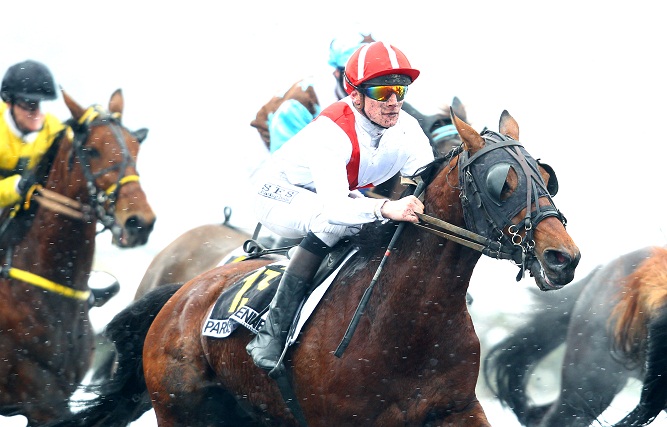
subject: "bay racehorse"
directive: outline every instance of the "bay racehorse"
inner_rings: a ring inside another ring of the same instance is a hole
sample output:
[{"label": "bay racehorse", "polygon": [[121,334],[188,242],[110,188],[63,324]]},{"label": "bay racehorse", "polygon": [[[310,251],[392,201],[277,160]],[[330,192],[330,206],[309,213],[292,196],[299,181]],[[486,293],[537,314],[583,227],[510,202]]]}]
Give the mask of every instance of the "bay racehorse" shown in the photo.
[{"label": "bay racehorse", "polygon": [[[463,142],[460,149],[434,161],[415,176],[415,194],[422,198],[425,208],[419,225],[391,222],[368,224],[350,242],[352,248],[319,304],[302,329],[297,342],[284,353],[285,369],[275,378],[255,366],[244,348],[253,335],[242,327],[223,338],[206,336],[207,318],[221,295],[233,299],[232,308],[250,312],[246,300],[252,292],[278,284],[277,256],[264,256],[222,266],[199,275],[184,285],[166,285],[158,287],[120,312],[107,326],[106,332],[120,354],[114,377],[94,388],[98,396],[82,403],[80,412],[49,426],[124,426],[153,406],[159,426],[283,426],[490,426],[475,393],[481,349],[465,300],[472,271],[482,254],[519,263],[521,278],[528,271],[541,290],[559,289],[571,281],[581,254],[566,230],[562,214],[555,207],[549,191],[555,192],[555,180],[519,143],[518,123],[505,111],[500,118],[500,133],[486,131],[481,134],[454,116],[454,122]],[[250,316],[247,323],[260,327],[259,316]],[[253,281],[264,273],[272,279]]]},{"label": "bay racehorse", "polygon": [[6,416],[23,414],[32,427],[69,413],[68,401],[89,368],[94,347],[94,336],[88,312],[94,302],[88,285],[94,254],[98,221],[104,230],[110,230],[113,243],[122,248],[130,248],[145,244],[153,228],[155,216],[141,187],[135,164],[141,140],[147,135],[145,129],[133,133],[122,125],[123,95],[118,89],[111,97],[107,111],[98,106],[83,109],[64,91],[63,98],[73,117],[66,122],[67,127],[43,157],[36,170],[39,184],[27,203],[5,209],[0,246],[2,261],[0,288],[0,413]]},{"label": "bay racehorse", "polygon": [[[667,408],[667,247],[646,247],[623,255],[605,265],[599,266],[583,279],[554,295],[535,295],[536,303],[540,308],[525,319],[525,324],[491,349],[485,359],[484,378],[503,404],[513,410],[523,426],[588,426],[595,421],[605,423],[599,418],[625,386],[629,379],[635,378],[643,383],[640,401],[634,410],[614,426],[622,427],[649,425],[661,411]],[[556,350],[565,348],[560,372],[560,393],[554,401],[538,405],[533,404],[527,390],[530,379],[538,364]]]}]

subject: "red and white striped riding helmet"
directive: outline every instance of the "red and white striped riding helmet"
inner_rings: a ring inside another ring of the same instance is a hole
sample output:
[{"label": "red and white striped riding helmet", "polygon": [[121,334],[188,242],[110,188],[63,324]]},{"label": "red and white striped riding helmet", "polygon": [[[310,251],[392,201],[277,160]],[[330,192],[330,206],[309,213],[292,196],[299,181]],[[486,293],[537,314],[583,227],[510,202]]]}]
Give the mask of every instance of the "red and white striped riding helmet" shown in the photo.
[{"label": "red and white striped riding helmet", "polygon": [[345,68],[345,90],[349,94],[357,87],[367,81],[377,77],[392,74],[408,75],[412,83],[419,76],[420,72],[419,70],[412,68],[406,56],[397,48],[381,41],[377,41],[364,45],[354,52],[348,61]]}]

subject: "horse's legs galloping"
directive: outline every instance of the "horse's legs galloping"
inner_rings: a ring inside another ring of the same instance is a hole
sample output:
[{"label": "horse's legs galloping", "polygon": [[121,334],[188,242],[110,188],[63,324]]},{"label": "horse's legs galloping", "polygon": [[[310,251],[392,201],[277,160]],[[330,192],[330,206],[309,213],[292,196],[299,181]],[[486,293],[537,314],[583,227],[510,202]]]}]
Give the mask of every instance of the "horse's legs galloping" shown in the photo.
[{"label": "horse's legs galloping", "polygon": [[571,427],[587,427],[601,415],[609,406],[615,397],[624,387],[628,379],[627,369],[618,364],[609,351],[610,346],[608,332],[602,327],[588,327],[579,323],[593,323],[581,320],[575,316],[571,321],[570,331],[567,338],[567,344],[565,356],[562,366],[560,393],[540,423],[539,427],[561,427],[565,424]]}]

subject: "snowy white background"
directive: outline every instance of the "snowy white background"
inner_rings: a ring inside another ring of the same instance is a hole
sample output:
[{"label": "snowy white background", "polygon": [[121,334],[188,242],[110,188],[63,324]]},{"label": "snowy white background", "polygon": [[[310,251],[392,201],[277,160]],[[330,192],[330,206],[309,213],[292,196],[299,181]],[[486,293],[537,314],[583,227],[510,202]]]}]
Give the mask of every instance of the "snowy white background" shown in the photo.
[{"label": "snowy white background", "polygon": [[[138,162],[142,185],[159,217],[148,245],[127,251],[111,247],[109,234],[99,236],[96,267],[117,275],[123,288],[122,294],[92,316],[99,329],[133,298],[136,287],[152,257],[179,234],[197,225],[222,221],[224,206],[233,206],[232,224],[252,230],[255,221],[245,204],[246,178],[266,154],[257,132],[248,125],[261,105],[304,75],[331,73],[327,60],[329,40],[355,23],[371,30],[376,39],[386,40],[402,49],[423,75],[411,86],[408,101],[430,114],[457,95],[464,102],[474,128],[496,128],[501,111],[506,109],[520,122],[522,142],[530,152],[555,168],[561,187],[555,203],[568,219],[568,230],[583,252],[577,280],[598,264],[644,245],[665,245],[664,161],[667,151],[662,126],[667,115],[664,50],[667,30],[655,1],[563,1],[552,4],[524,1],[409,2],[405,1],[343,1],[318,4],[308,1],[255,1],[232,4],[199,0],[150,2],[125,1],[108,2],[35,0],[28,2],[4,2],[0,7],[3,22],[0,40],[0,71],[29,57],[46,63],[64,89],[82,105],[105,104],[114,90],[122,87],[126,103],[124,122],[131,128],[150,128]],[[471,289],[475,301],[472,308],[479,334],[492,342],[506,332],[484,321],[498,312],[521,313],[528,301],[526,289],[535,286],[531,280],[515,283],[516,268],[505,262],[482,259],[475,272]],[[498,410],[494,402],[484,399],[490,420],[496,425],[513,426],[514,417]],[[61,98],[43,106],[64,120],[69,116]],[[150,412],[134,425],[155,426]],[[23,425],[18,418],[0,421]]]}]

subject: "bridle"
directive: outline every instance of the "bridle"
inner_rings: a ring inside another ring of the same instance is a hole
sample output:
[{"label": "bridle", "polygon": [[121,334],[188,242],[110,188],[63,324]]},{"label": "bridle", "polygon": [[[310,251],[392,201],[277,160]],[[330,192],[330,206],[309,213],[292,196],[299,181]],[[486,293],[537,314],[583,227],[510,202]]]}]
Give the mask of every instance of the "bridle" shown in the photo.
[{"label": "bridle", "polygon": [[[98,233],[109,229],[115,238],[119,237],[122,231],[120,226],[115,221],[114,209],[121,186],[127,183],[139,181],[139,175],[124,175],[127,168],[136,165],[122,134],[122,127],[119,114],[109,113],[96,105],[89,108],[76,123],[73,141],[73,149],[80,162],[83,173],[86,180],[86,185],[90,199],[90,207],[103,227]],[[108,167],[93,173],[90,166],[90,156],[85,145],[90,133],[91,127],[107,125],[113,134],[120,149],[122,160]],[[106,189],[99,189],[95,182],[97,178],[113,171],[118,171],[118,177],[115,183]]]},{"label": "bridle", "polygon": [[[556,217],[566,226],[566,219],[555,206],[549,190],[557,188],[555,175],[552,173],[549,184],[545,183],[539,171],[539,163],[530,156],[519,141],[492,131],[484,130],[481,135],[486,142],[485,147],[471,156],[459,146],[454,148],[443,160],[449,159],[458,154],[459,181],[460,194],[466,229],[454,225],[428,215],[418,214],[421,222],[414,225],[451,240],[479,251],[486,255],[494,258],[511,260],[521,268],[517,280],[523,277],[527,268],[536,258],[535,251],[534,230],[541,221],[549,217]],[[507,199],[501,200],[500,196],[510,168],[514,170],[518,179],[518,185]],[[511,220],[525,207],[526,213],[522,221],[515,224]],[[541,197],[546,197],[549,203],[543,206],[538,205]],[[545,165],[549,171],[554,172],[549,166]],[[509,235],[504,232],[507,228]]]}]

